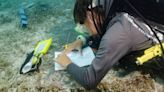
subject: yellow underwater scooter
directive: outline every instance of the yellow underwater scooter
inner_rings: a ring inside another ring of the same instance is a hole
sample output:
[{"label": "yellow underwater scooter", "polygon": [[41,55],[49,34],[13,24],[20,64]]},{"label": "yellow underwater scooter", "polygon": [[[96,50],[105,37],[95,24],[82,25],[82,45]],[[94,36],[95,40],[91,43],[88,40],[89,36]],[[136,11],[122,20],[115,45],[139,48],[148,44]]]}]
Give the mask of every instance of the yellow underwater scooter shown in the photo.
[{"label": "yellow underwater scooter", "polygon": [[39,42],[31,53],[27,55],[27,57],[25,61],[22,65],[20,70],[20,74],[23,74],[34,71],[38,71],[39,69],[39,67],[42,61],[42,59],[41,59],[44,54],[46,54],[50,47],[52,43],[52,38],[49,38],[51,39],[41,41]]}]

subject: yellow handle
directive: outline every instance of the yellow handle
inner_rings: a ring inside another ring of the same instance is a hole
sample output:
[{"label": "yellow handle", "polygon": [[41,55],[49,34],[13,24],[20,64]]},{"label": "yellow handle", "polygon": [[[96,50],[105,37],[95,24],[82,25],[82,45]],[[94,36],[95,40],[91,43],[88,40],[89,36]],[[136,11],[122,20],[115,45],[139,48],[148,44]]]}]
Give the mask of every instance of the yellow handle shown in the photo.
[{"label": "yellow handle", "polygon": [[154,57],[155,57],[154,53],[152,52],[150,53],[149,53],[137,58],[137,64],[140,65],[141,65]]},{"label": "yellow handle", "polygon": [[35,56],[33,56],[32,59],[32,65],[36,64],[38,60],[39,59]]},{"label": "yellow handle", "polygon": [[[156,45],[146,50],[145,51],[143,56],[137,58],[137,62],[135,62],[139,65],[142,65],[144,63],[157,56],[162,56],[162,52],[160,46],[161,45]],[[164,46],[164,42],[162,45]]]}]

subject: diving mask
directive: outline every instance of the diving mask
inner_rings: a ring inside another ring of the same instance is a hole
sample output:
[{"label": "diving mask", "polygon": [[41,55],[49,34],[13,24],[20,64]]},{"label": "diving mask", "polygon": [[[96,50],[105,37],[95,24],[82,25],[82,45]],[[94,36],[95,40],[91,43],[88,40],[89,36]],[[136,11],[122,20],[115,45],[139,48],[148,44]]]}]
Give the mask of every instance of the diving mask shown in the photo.
[{"label": "diving mask", "polygon": [[90,33],[86,26],[81,24],[77,24],[75,28],[75,31],[83,35],[90,35]]}]

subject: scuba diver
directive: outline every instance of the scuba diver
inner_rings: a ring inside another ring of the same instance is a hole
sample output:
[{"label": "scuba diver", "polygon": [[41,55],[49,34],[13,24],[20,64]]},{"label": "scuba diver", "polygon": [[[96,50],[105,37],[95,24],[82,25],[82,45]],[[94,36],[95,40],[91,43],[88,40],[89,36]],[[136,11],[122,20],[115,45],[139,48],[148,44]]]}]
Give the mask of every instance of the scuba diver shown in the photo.
[{"label": "scuba diver", "polygon": [[[80,30],[85,34],[90,35],[85,37],[83,36],[78,37],[77,40],[69,44],[67,48],[54,60],[58,63],[67,69],[68,73],[80,84],[87,89],[94,89],[99,84],[102,79],[112,67],[118,63],[123,57],[136,51],[142,51],[155,45],[158,44],[160,45],[160,51],[164,52],[162,45],[163,39],[162,29],[160,29],[164,27],[160,25],[164,24],[164,14],[163,4],[163,0],[129,0],[76,0],[74,8],[74,17],[75,23],[79,26],[83,26],[84,30]],[[71,60],[65,55],[74,49],[79,49],[87,45],[95,49],[95,57],[90,66],[84,67],[80,67],[73,63],[72,64]],[[160,27],[156,25],[159,24]]]}]

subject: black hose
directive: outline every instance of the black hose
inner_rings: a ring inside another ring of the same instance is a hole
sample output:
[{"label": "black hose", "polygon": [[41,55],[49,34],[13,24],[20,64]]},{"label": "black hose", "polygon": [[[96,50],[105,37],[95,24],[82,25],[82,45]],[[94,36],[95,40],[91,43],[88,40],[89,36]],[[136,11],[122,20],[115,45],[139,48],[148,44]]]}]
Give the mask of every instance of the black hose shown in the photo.
[{"label": "black hose", "polygon": [[93,4],[92,6],[93,1],[94,0],[92,0],[91,5],[91,9],[92,19],[94,23],[96,29],[99,35],[101,34],[99,31],[98,27],[94,18],[95,13],[94,15],[93,10]]},{"label": "black hose", "polygon": [[164,49],[160,40],[157,35],[153,29],[142,15],[128,0],[124,0],[134,11],[135,12],[136,12],[139,17],[142,17],[140,18],[144,21],[143,22],[147,24],[153,33],[154,35],[157,39],[159,43],[163,54],[164,54]]}]

